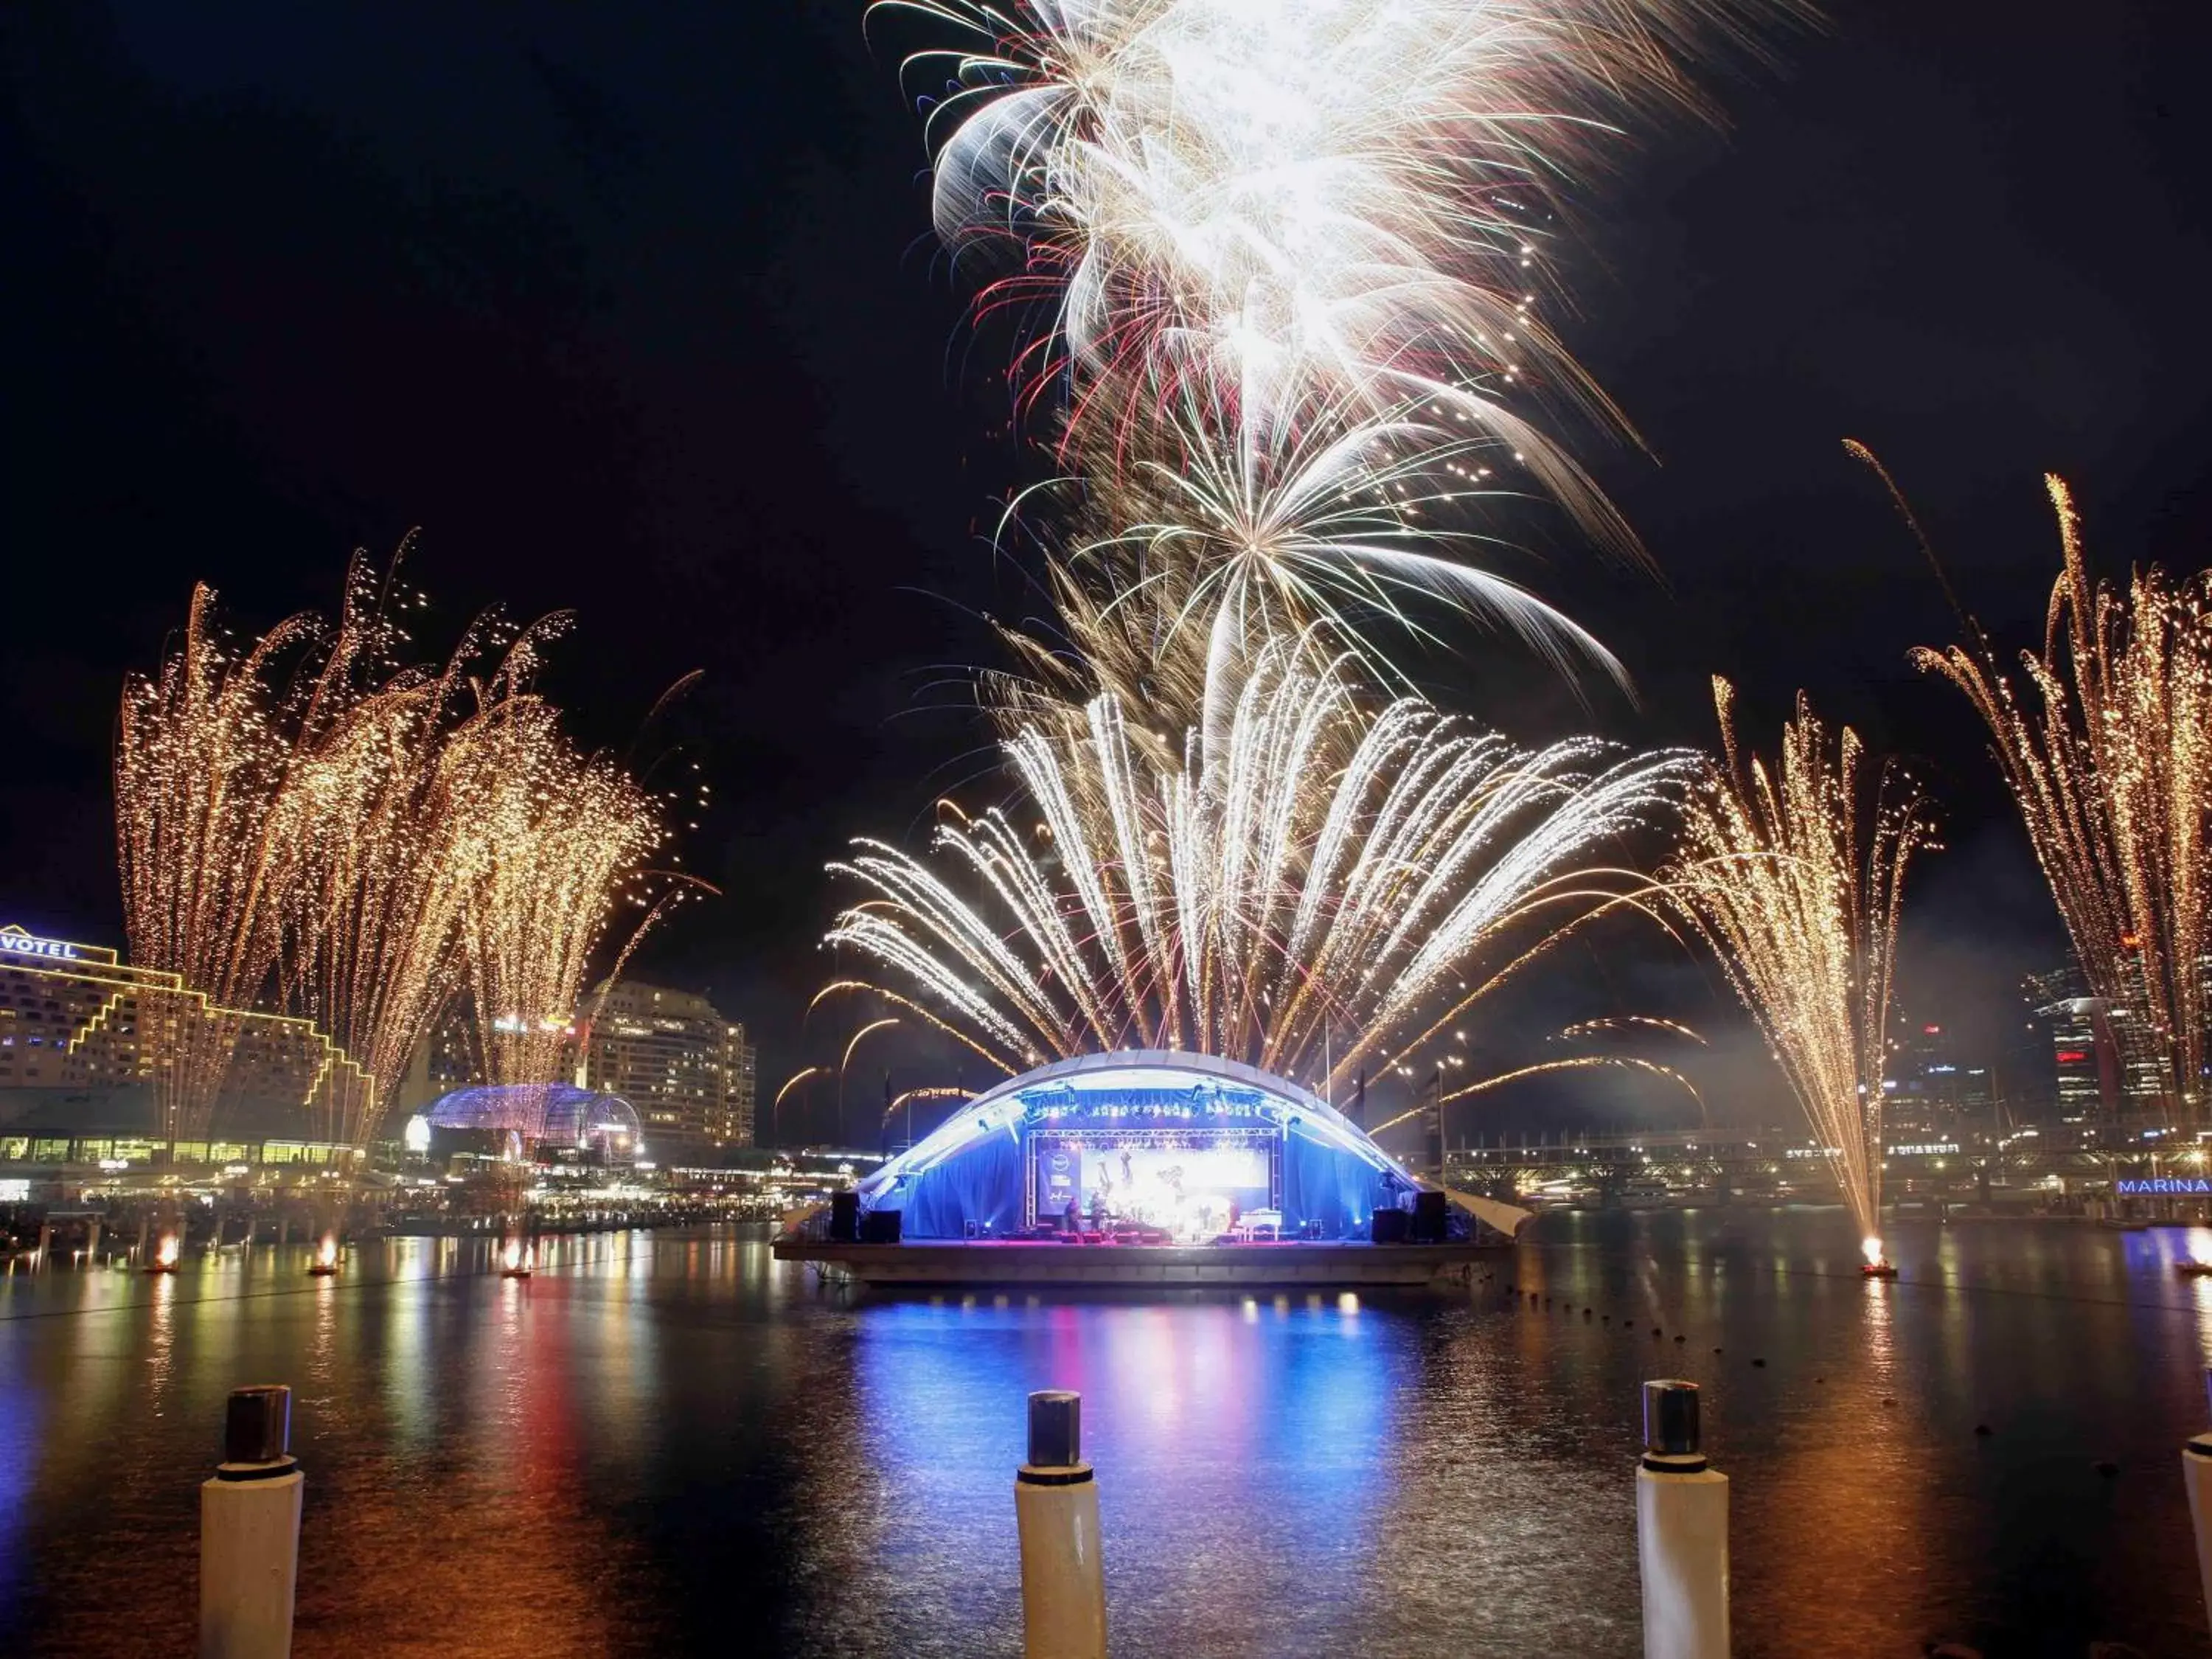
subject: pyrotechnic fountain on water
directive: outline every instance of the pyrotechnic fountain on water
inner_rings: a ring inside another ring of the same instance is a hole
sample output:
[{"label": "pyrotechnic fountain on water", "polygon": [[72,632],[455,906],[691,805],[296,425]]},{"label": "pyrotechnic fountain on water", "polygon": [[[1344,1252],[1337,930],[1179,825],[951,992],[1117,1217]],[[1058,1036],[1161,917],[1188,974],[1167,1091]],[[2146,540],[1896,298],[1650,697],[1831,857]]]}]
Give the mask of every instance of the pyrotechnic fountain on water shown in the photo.
[{"label": "pyrotechnic fountain on water", "polygon": [[1714,683],[1725,760],[1687,811],[1681,854],[1665,894],[1713,945],[1741,999],[1758,1023],[1827,1158],[1861,1234],[1868,1273],[1890,1275],[1881,1238],[1885,1048],[1905,874],[1914,854],[1932,843],[1923,801],[1907,780],[1886,767],[1870,790],[1865,785],[1866,758],[1856,734],[1846,726],[1832,744],[1804,698],[1784,730],[1778,768],[1738,749],[1729,685]]}]

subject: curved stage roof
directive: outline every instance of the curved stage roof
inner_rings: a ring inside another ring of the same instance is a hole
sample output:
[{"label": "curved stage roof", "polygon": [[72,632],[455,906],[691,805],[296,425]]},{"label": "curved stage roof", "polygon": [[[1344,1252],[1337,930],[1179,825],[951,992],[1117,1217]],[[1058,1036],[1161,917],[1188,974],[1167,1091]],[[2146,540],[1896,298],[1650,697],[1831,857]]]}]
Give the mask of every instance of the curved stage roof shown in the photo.
[{"label": "curved stage roof", "polygon": [[858,1183],[863,1208],[904,1211],[906,1237],[1004,1236],[1073,1211],[1117,1215],[1187,1235],[1220,1228],[1232,1215],[1279,1214],[1282,1229],[1332,1239],[1364,1234],[1371,1213],[1421,1185],[1413,1175],[1325,1101],[1297,1085],[1233,1060],[1178,1051],[1133,1050],[1062,1060],[1002,1083],[962,1107],[933,1132]]},{"label": "curved stage roof", "polygon": [[562,1084],[472,1086],[450,1091],[432,1103],[422,1115],[431,1127],[514,1133],[526,1142],[583,1147],[597,1143],[605,1149],[609,1143],[635,1156],[642,1128],[635,1109],[622,1097]]}]

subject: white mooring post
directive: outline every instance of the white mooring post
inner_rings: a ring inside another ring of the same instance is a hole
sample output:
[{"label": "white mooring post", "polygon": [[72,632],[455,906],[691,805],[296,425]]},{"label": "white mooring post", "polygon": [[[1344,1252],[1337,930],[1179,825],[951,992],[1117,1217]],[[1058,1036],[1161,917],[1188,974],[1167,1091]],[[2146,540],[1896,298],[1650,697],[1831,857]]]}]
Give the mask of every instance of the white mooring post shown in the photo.
[{"label": "white mooring post", "polygon": [[1637,1477],[1638,1539],[1645,1659],[1728,1659],[1729,1634],[1727,1478],[1710,1468],[1701,1450],[1698,1389],[1692,1382],[1659,1379],[1644,1384],[1644,1450]]},{"label": "white mooring post", "polygon": [[1018,1471],[1015,1492],[1025,1633],[1025,1659],[1105,1659],[1108,1648],[1097,1488],[1092,1469],[1080,1457],[1080,1395],[1069,1391],[1042,1391],[1028,1396],[1028,1459]]},{"label": "white mooring post", "polygon": [[283,1384],[235,1389],[228,1398],[222,1463],[202,1487],[198,1659],[288,1659],[291,1644],[304,1477],[288,1451],[291,1391]]},{"label": "white mooring post", "polygon": [[[2185,1482],[2194,1532],[2201,1589],[2208,1609],[2208,1617],[2212,1617],[2212,1430],[2192,1437],[2185,1445],[2182,1461]],[[2208,1392],[2212,1392],[2212,1371],[2208,1371]]]}]

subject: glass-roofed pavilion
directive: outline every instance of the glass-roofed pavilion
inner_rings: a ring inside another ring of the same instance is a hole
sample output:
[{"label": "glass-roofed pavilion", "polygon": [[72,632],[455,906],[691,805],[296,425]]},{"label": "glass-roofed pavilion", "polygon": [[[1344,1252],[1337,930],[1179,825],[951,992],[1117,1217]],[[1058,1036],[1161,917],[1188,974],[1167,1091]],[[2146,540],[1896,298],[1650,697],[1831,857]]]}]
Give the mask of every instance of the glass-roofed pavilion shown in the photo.
[{"label": "glass-roofed pavilion", "polygon": [[1082,1056],[1051,1064],[1000,1085],[963,1107],[935,1131],[860,1182],[862,1212],[900,1211],[902,1237],[917,1241],[1021,1237],[1042,1225],[1130,1228],[1186,1243],[1260,1224],[1279,1237],[1364,1241],[1377,1208],[1400,1208],[1421,1183],[1358,1127],[1310,1091],[1237,1061],[1187,1053],[1146,1050]]},{"label": "glass-roofed pavilion", "polygon": [[565,1152],[592,1152],[608,1163],[629,1163],[644,1155],[641,1121],[635,1109],[622,1097],[568,1085],[546,1084],[473,1085],[450,1091],[430,1104],[422,1115],[430,1133],[474,1137],[489,1146],[496,1140],[519,1156],[557,1155]]}]

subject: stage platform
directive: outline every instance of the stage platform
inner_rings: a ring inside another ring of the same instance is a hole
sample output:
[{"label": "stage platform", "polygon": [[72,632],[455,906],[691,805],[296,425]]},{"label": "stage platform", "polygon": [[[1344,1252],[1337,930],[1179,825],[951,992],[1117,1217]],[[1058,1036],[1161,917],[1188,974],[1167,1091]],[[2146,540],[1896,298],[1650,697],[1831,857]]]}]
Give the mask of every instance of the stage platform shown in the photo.
[{"label": "stage platform", "polygon": [[901,1286],[1005,1285],[1074,1287],[1345,1288],[1465,1284],[1512,1249],[1509,1243],[1377,1244],[1304,1241],[1210,1245],[1073,1244],[1046,1241],[931,1241],[884,1244],[844,1243],[784,1237],[774,1242],[775,1258],[839,1267],[866,1285]]}]

